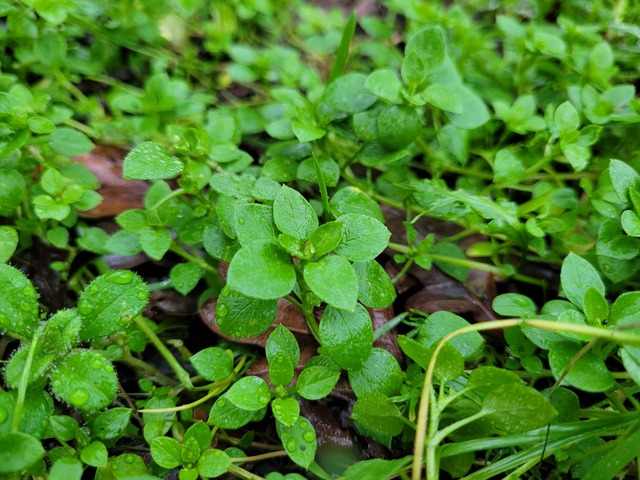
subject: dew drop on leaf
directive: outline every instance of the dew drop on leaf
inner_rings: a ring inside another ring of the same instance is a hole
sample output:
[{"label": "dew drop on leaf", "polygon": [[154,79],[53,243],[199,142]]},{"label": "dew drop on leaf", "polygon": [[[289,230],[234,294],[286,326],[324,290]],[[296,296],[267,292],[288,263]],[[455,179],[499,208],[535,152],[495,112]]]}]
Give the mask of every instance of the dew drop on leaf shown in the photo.
[{"label": "dew drop on leaf", "polygon": [[92,362],[92,367],[97,370],[101,368],[103,364],[100,360],[97,359]]},{"label": "dew drop on leaf", "polygon": [[303,439],[308,442],[311,442],[315,440],[316,436],[313,430],[308,430],[303,433]]},{"label": "dew drop on leaf", "polygon": [[136,297],[140,300],[146,300],[148,297],[148,293],[145,291],[141,291],[137,293]]},{"label": "dew drop on leaf", "polygon": [[135,459],[135,456],[132,454],[126,454],[124,458],[124,460],[125,462],[130,464],[134,463]]},{"label": "dew drop on leaf", "polygon": [[292,452],[294,452],[295,451],[297,447],[297,443],[295,440],[291,439],[287,442],[286,447],[287,451]]},{"label": "dew drop on leaf", "polygon": [[91,303],[86,301],[81,301],[78,306],[78,312],[82,315],[89,315],[95,310],[95,306]]},{"label": "dew drop on leaf", "polygon": [[104,276],[105,280],[109,281],[109,282],[117,284],[124,285],[128,284],[132,282],[134,278],[134,273],[130,271],[126,270],[116,271],[110,272]]},{"label": "dew drop on leaf", "polygon": [[72,392],[69,398],[71,404],[78,406],[84,405],[88,401],[89,397],[89,393],[86,389],[82,388],[78,388]]},{"label": "dew drop on leaf", "polygon": [[228,307],[224,304],[218,304],[217,306],[216,313],[218,317],[222,317],[226,316],[229,312],[229,311]]},{"label": "dew drop on leaf", "polygon": [[22,291],[23,294],[29,296],[33,295],[36,293],[34,288],[32,286],[28,285],[24,287]]},{"label": "dew drop on leaf", "polygon": [[269,403],[270,399],[270,395],[264,394],[262,395],[260,395],[258,399],[260,403],[265,404],[265,405]]},{"label": "dew drop on leaf", "polygon": [[220,408],[224,407],[226,404],[227,403],[225,399],[219,399],[217,403]]},{"label": "dew drop on leaf", "polygon": [[245,223],[245,220],[242,218],[238,218],[238,220],[237,220],[240,225],[241,223],[241,225]]}]

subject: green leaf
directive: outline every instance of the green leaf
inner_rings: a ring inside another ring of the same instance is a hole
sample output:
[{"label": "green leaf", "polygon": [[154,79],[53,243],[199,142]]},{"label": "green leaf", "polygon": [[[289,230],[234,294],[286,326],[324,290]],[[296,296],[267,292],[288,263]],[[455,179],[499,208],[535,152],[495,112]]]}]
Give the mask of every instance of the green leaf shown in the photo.
[{"label": "green leaf", "polygon": [[238,248],[237,242],[228,237],[221,226],[217,223],[206,227],[203,234],[203,245],[207,253],[214,258],[225,261],[230,261]]},{"label": "green leaf", "polygon": [[[272,410],[277,421],[287,426],[291,426],[295,424],[300,414],[300,405],[296,399],[288,397],[289,398],[276,398],[272,401],[271,406]],[[299,387],[299,380],[297,384]]]},{"label": "green leaf", "polygon": [[311,366],[305,368],[300,374],[296,383],[297,392],[304,398],[311,400],[318,400],[329,395],[337,383],[340,377],[340,372],[337,372],[326,366]]},{"label": "green leaf", "polygon": [[507,370],[492,366],[486,366],[482,365],[473,369],[469,377],[468,388],[484,399],[487,395],[498,387],[507,384],[524,384],[523,380],[519,378],[516,374]]},{"label": "green leaf", "polygon": [[49,429],[47,433],[51,433],[53,437],[62,442],[67,442],[75,438],[78,434],[79,426],[77,421],[72,417],[65,415],[51,415],[48,419],[48,427]]},{"label": "green leaf", "polygon": [[[419,333],[419,340],[423,341],[427,346],[432,346],[446,335],[456,330],[469,326],[469,322],[457,315],[446,311],[439,311],[430,315],[420,328]],[[462,355],[466,360],[473,359],[481,351],[484,346],[484,338],[477,332],[470,332],[456,336],[450,340],[450,344],[454,346]]]},{"label": "green leaf", "polygon": [[107,449],[103,443],[99,441],[92,442],[81,450],[80,455],[81,460],[86,464],[95,467],[102,467],[106,465],[108,460],[108,454]]},{"label": "green leaf", "polygon": [[187,262],[185,263],[180,263],[173,266],[170,271],[169,276],[175,289],[183,295],[186,295],[193,290],[198,283],[202,274],[202,268],[193,262]]},{"label": "green leaf", "polygon": [[396,104],[401,103],[403,100],[401,93],[402,88],[402,84],[396,71],[389,69],[380,69],[372,72],[367,78],[365,84],[365,88],[371,93],[388,102]]},{"label": "green leaf", "polygon": [[114,441],[118,439],[122,432],[126,429],[130,422],[132,412],[130,408],[119,407],[115,407],[99,414],[94,421],[92,431],[92,435],[101,440],[106,441]]},{"label": "green leaf", "polygon": [[297,191],[287,186],[283,186],[274,200],[273,209],[273,218],[278,229],[282,232],[290,235],[301,240],[306,239],[318,226],[318,218],[308,201]]},{"label": "green leaf", "polygon": [[330,108],[337,112],[344,112],[350,114],[358,113],[367,109],[377,101],[377,97],[369,92],[365,89],[366,75],[359,73],[350,73],[336,79],[334,82],[328,85],[323,95],[324,101]]},{"label": "green leaf", "polygon": [[316,262],[306,264],[304,268],[304,279],[310,288],[321,300],[334,307],[350,311],[354,309],[357,301],[358,293],[358,279],[354,270],[350,262],[341,256],[329,255]]},{"label": "green leaf", "polygon": [[357,187],[347,186],[340,189],[333,194],[329,203],[331,212],[335,217],[339,217],[345,214],[361,214],[370,216],[382,222],[385,221],[382,211],[378,203]]},{"label": "green leaf", "polygon": [[609,322],[611,325],[622,326],[636,322],[639,314],[640,316],[640,292],[635,291],[633,292],[627,292],[617,297],[613,304],[611,306],[609,318]]},{"label": "green leaf", "polygon": [[497,183],[501,183],[507,185],[517,185],[525,176],[526,171],[520,159],[512,152],[506,149],[501,149],[496,154],[493,167],[494,173],[494,181]]},{"label": "green leaf", "polygon": [[379,348],[373,348],[369,357],[359,370],[349,370],[348,375],[349,381],[353,390],[358,398],[369,393],[378,392],[388,397],[391,397],[399,393],[403,380],[402,370],[393,355],[386,350]]},{"label": "green leaf", "polygon": [[581,476],[581,480],[610,480],[619,476],[619,473],[630,463],[635,459],[640,452],[640,430],[636,430],[625,434],[613,441],[613,448],[607,450],[606,454],[603,456],[593,465],[589,469],[585,474]]},{"label": "green leaf", "polygon": [[428,103],[444,111],[454,113],[463,113],[463,107],[457,94],[457,85],[439,84],[431,84],[419,96]]},{"label": "green leaf", "polygon": [[216,320],[222,332],[228,335],[238,338],[248,338],[262,333],[268,329],[271,324],[275,321],[278,305],[277,299],[265,300],[247,297],[232,289],[226,285],[221,292],[216,305]]},{"label": "green leaf", "polygon": [[414,109],[403,105],[392,105],[384,108],[378,116],[377,120],[378,142],[386,149],[392,151],[400,150],[408,146],[416,139],[422,128],[422,123],[419,116]]},{"label": "green leaf", "polygon": [[[332,187],[336,186],[340,179],[340,166],[332,159],[325,156],[320,156],[317,160],[322,175],[327,186]],[[303,160],[298,166],[297,173],[297,179],[319,184],[318,171],[315,164],[314,157]]]},{"label": "green leaf", "polygon": [[333,252],[343,256],[352,261],[365,261],[370,260],[378,256],[387,246],[391,233],[383,223],[370,216],[359,214],[346,214],[335,219],[344,225],[344,233],[342,243]]},{"label": "green leaf", "polygon": [[231,354],[219,347],[208,347],[201,350],[189,358],[190,363],[194,366],[199,375],[209,381],[215,382],[220,381],[228,377],[233,371],[233,358]]},{"label": "green leaf", "polygon": [[509,293],[496,296],[492,302],[492,309],[501,316],[510,317],[531,318],[537,316],[537,307],[534,301],[524,295],[516,293]]},{"label": "green leaf", "polygon": [[35,463],[45,455],[45,451],[41,444],[36,438],[21,432],[7,432],[0,434],[0,474],[18,474]]},{"label": "green leaf", "polygon": [[628,205],[630,204],[629,192],[640,179],[640,175],[636,172],[637,171],[625,162],[617,159],[611,159],[609,166],[609,175],[613,186],[619,198],[621,203]]},{"label": "green leaf", "polygon": [[276,244],[266,241],[255,241],[250,246],[240,248],[236,253],[230,263],[227,279],[229,286],[234,290],[246,296],[261,299],[276,299],[285,296],[290,293],[294,286],[296,281],[295,271],[290,258],[283,249]]},{"label": "green leaf", "polygon": [[323,313],[319,328],[322,353],[327,355],[342,368],[348,370],[361,368],[371,352],[373,339],[373,330],[370,316],[366,309],[357,303],[355,310],[351,312],[328,306]]},{"label": "green leaf", "polygon": [[277,431],[286,452],[289,457],[293,462],[302,467],[308,469],[315,458],[317,446],[316,433],[313,427],[309,421],[300,415],[293,426],[288,426],[278,422],[276,422]]},{"label": "green leaf", "polygon": [[273,210],[270,206],[252,203],[254,204],[237,205],[235,211],[235,230],[239,243],[244,246],[249,244],[256,240],[277,242],[277,237],[275,231],[275,225],[273,219]]},{"label": "green leaf", "polygon": [[[464,373],[464,358],[456,348],[448,342],[443,346],[438,355],[435,366],[435,375],[442,381],[454,380]],[[398,344],[405,354],[425,370],[427,370],[436,346],[434,345],[427,347],[423,342],[419,342],[407,336],[401,335],[397,337]]]},{"label": "green leaf", "polygon": [[83,327],[79,337],[84,340],[107,336],[125,329],[136,316],[142,313],[147,303],[149,294],[147,286],[138,275],[128,270],[115,270],[102,275],[94,280],[83,292],[78,301],[77,311],[82,319]]},{"label": "green leaf", "polygon": [[187,429],[185,433],[183,439],[185,443],[188,439],[193,439],[197,442],[198,448],[198,455],[206,450],[210,448],[212,440],[212,435],[211,431],[205,422],[201,421],[197,421]]},{"label": "green leaf", "polygon": [[227,472],[232,463],[230,457],[224,451],[217,449],[210,449],[205,451],[204,451],[198,460],[197,465],[197,469],[200,474],[207,478],[216,478]]},{"label": "green leaf", "polygon": [[588,288],[592,286],[603,295],[605,295],[605,287],[596,269],[586,260],[571,252],[565,258],[562,264],[560,276],[562,291],[568,300],[581,309],[584,309],[584,297]]},{"label": "green leaf", "polygon": [[117,387],[117,378],[113,366],[103,355],[96,351],[84,350],[77,350],[63,358],[61,362],[56,365],[50,376],[52,392],[63,401],[86,412],[102,409],[109,405],[115,398]]},{"label": "green leaf", "polygon": [[0,291],[2,291],[5,297],[4,301],[0,302],[0,331],[7,332],[30,338],[34,332],[38,324],[38,295],[34,287],[25,275],[17,269],[11,266],[4,264],[0,264]]},{"label": "green leaf", "polygon": [[384,444],[389,444],[390,438],[401,433],[404,427],[404,423],[401,419],[401,414],[397,406],[390,401],[386,396],[378,392],[372,392],[364,395],[358,398],[353,407],[351,414],[351,418],[362,433]]},{"label": "green leaf", "polygon": [[354,262],[353,265],[358,281],[358,300],[368,307],[373,308],[385,308],[391,305],[396,297],[396,293],[395,288],[389,276],[382,266],[375,260],[370,260],[365,262]]},{"label": "green leaf", "polygon": [[182,445],[178,441],[173,438],[163,436],[154,438],[151,442],[151,455],[154,461],[160,466],[164,468],[171,469],[181,465],[182,461],[181,453],[182,449]]},{"label": "green leaf", "polygon": [[312,232],[307,241],[307,247],[311,256],[314,257],[320,257],[330,252],[339,245],[342,240],[344,231],[343,224],[339,222],[329,222],[320,226]]},{"label": "green leaf", "polygon": [[350,16],[348,21],[343,31],[340,44],[336,53],[333,66],[326,81],[327,85],[337,79],[344,69],[349,54],[350,44],[354,36],[356,25],[356,15],[354,10]]},{"label": "green leaf", "polygon": [[627,210],[622,213],[621,218],[622,227],[626,234],[630,236],[636,237],[640,237],[640,218],[633,210]]},{"label": "green leaf", "polygon": [[390,478],[394,478],[405,470],[411,462],[411,456],[391,460],[387,460],[378,458],[368,460],[360,461],[348,467],[342,474],[342,480],[360,480],[364,479],[371,480],[387,480]]},{"label": "green leaf", "polygon": [[83,133],[69,128],[57,128],[49,137],[49,145],[59,154],[69,157],[81,155],[91,151],[94,147],[94,145],[90,139]]},{"label": "green leaf", "polygon": [[580,126],[580,121],[578,113],[574,106],[568,101],[566,101],[559,105],[554,114],[554,120],[556,127],[560,132],[561,134],[569,132],[576,131]]},{"label": "green leaf", "polygon": [[[405,58],[402,63],[402,75],[403,79],[410,87],[414,89],[428,77],[435,73],[443,64],[445,60],[445,41],[444,36],[440,28],[436,27],[429,27],[420,31],[413,36],[405,46]],[[417,58],[421,61],[418,64],[407,57]]]},{"label": "green leaf", "polygon": [[254,376],[246,376],[234,383],[226,393],[222,396],[227,400],[239,408],[248,411],[257,411],[263,409],[270,402],[271,398],[270,390],[266,383],[262,378]]},{"label": "green leaf", "polygon": [[485,103],[480,96],[467,87],[460,85],[457,89],[457,95],[462,106],[462,113],[446,112],[452,124],[459,129],[472,130],[480,127],[489,121],[490,115]]},{"label": "green leaf", "polygon": [[[449,257],[453,259],[466,260],[466,257],[462,248],[453,242],[445,241],[441,241],[432,246],[429,250],[429,254],[439,255],[445,257]],[[434,258],[433,261],[435,264],[441,271],[457,280],[464,282],[468,279],[469,271],[467,267],[449,262],[445,260],[439,260]]]},{"label": "green leaf", "polygon": [[127,179],[152,180],[173,178],[182,172],[184,165],[178,158],[172,156],[161,146],[153,142],[144,142],[136,147],[128,153],[123,162],[123,177]]},{"label": "green leaf", "polygon": [[482,412],[489,413],[486,418],[497,430],[507,433],[521,433],[541,427],[549,423],[558,413],[542,394],[533,388],[517,383],[507,383],[499,386],[488,393],[482,404]]},{"label": "green leaf", "polygon": [[[611,388],[615,385],[615,381],[606,366],[603,358],[592,351],[588,351],[573,363],[570,369],[563,379],[563,383],[580,389],[587,392],[602,392]],[[581,345],[573,342],[560,342],[552,345],[549,351],[549,362],[551,370],[555,378],[558,378],[565,373],[567,366],[574,361],[576,356],[581,349]]]},{"label": "green leaf", "polygon": [[590,286],[585,293],[584,302],[584,312],[589,325],[601,326],[608,317],[609,311],[609,306],[607,301],[603,295],[595,287]]},{"label": "green leaf", "polygon": [[267,340],[266,347],[266,355],[269,365],[269,372],[271,380],[274,385],[285,385],[291,382],[294,376],[294,368],[298,364],[300,357],[300,349],[294,336],[287,328],[280,324],[272,331]]},{"label": "green leaf", "polygon": [[49,480],[81,480],[83,471],[83,467],[80,461],[72,457],[66,457],[62,456],[56,460],[51,467],[49,474]]},{"label": "green leaf", "polygon": [[59,221],[63,221],[69,216],[71,209],[68,205],[63,203],[62,200],[53,198],[48,195],[38,195],[33,199],[33,203],[36,215],[42,220],[51,219]]},{"label": "green leaf", "polygon": [[140,234],[139,239],[142,249],[148,256],[157,261],[161,260],[168,251],[171,245],[172,241],[171,233],[168,228],[161,227],[159,228],[147,228]]},{"label": "green leaf", "polygon": [[26,188],[24,177],[17,171],[12,169],[11,169],[0,169],[0,215],[2,216],[9,217],[13,215],[17,207],[22,203]]},{"label": "green leaf", "polygon": [[253,415],[246,410],[242,409],[226,399],[224,395],[216,400],[209,413],[209,423],[224,429],[236,429],[241,427],[254,420],[261,420],[265,409],[253,412]]}]

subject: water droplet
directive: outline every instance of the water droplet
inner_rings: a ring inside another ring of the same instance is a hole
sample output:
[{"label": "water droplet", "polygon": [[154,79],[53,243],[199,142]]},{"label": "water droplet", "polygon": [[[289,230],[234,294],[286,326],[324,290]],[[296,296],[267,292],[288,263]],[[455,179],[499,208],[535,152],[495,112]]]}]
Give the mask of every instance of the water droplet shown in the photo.
[{"label": "water droplet", "polygon": [[106,363],[104,366],[103,370],[108,373],[112,373],[114,370],[113,366],[109,363]]},{"label": "water droplet", "polygon": [[264,404],[264,405],[268,404],[271,398],[270,395],[266,394],[261,394],[258,399],[260,403]]},{"label": "water droplet", "polygon": [[279,356],[276,358],[276,362],[278,363],[282,363],[284,362],[284,358],[283,356]]},{"label": "water droplet", "polygon": [[52,382],[52,386],[55,388],[59,388],[61,385],[61,381],[59,380],[55,380]]},{"label": "water droplet", "polygon": [[287,442],[286,447],[287,451],[292,452],[294,452],[295,451],[297,447],[297,442],[293,439],[291,439]]},{"label": "water droplet", "polygon": [[239,293],[235,291],[232,294],[233,298],[237,298],[239,297]]},{"label": "water droplet", "polygon": [[223,317],[229,314],[229,308],[224,304],[217,303],[216,313],[217,317]]},{"label": "water droplet", "polygon": [[246,221],[242,218],[238,218],[238,220],[237,220],[240,225],[243,225],[245,222]]},{"label": "water droplet", "polygon": [[184,288],[184,284],[183,282],[180,282],[176,283],[176,287],[179,291],[180,290]]},{"label": "water droplet", "polygon": [[89,393],[86,389],[82,388],[76,388],[70,395],[69,399],[70,403],[76,406],[80,406],[85,404],[89,398]]},{"label": "water droplet", "polygon": [[97,370],[98,369],[99,369],[102,367],[103,363],[101,360],[97,359],[95,359],[92,363],[92,367]]},{"label": "water droplet", "polygon": [[26,312],[31,310],[32,309],[32,305],[29,302],[24,301],[20,302],[20,309]]},{"label": "water droplet", "polygon": [[8,319],[5,314],[0,314],[0,326],[7,326],[9,323]]},{"label": "water droplet", "polygon": [[136,296],[139,300],[147,300],[148,298],[148,294],[146,291],[142,290],[138,292]]},{"label": "water droplet", "polygon": [[221,408],[225,406],[227,402],[226,401],[225,399],[220,399],[215,403],[217,403],[220,408],[221,406]]},{"label": "water droplet", "polygon": [[35,290],[32,286],[28,285],[24,287],[22,291],[23,295],[27,296],[31,296],[35,294]]},{"label": "water droplet", "polygon": [[112,283],[124,285],[129,284],[133,281],[134,277],[134,273],[130,271],[126,270],[121,270],[119,271],[115,271],[107,273],[104,277],[107,281]]},{"label": "water droplet", "polygon": [[303,439],[307,442],[312,442],[315,440],[316,436],[314,431],[312,430],[308,430],[303,433]]},{"label": "water droplet", "polygon": [[81,300],[78,305],[78,312],[82,315],[89,315],[95,310],[95,306],[91,303],[87,301],[83,301]]},{"label": "water droplet", "polygon": [[4,423],[7,419],[9,414],[7,409],[3,407],[0,407],[0,423]]},{"label": "water droplet", "polygon": [[117,464],[113,464],[111,467],[114,471],[119,469],[119,466]]},{"label": "water droplet", "polygon": [[266,222],[265,218],[261,218],[260,221],[260,223],[265,223]]},{"label": "water droplet", "polygon": [[124,458],[124,460],[125,462],[130,464],[134,463],[135,459],[135,455],[131,454],[126,454]]},{"label": "water droplet", "polygon": [[222,451],[220,450],[214,450],[214,451],[213,455],[218,457],[222,455]]},{"label": "water droplet", "polygon": [[605,272],[609,273],[613,272],[613,267],[610,265],[606,264],[602,266],[602,267]]}]

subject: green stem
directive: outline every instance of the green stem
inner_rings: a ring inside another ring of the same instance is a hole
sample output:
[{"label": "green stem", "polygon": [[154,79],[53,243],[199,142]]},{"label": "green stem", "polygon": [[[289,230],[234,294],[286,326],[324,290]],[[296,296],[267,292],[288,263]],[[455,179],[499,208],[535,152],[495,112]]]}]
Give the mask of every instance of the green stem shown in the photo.
[{"label": "green stem", "polygon": [[32,366],[37,346],[39,342],[41,332],[38,328],[34,334],[30,344],[28,353],[18,387],[18,392],[10,428],[10,432],[17,432],[19,428],[27,390]]},{"label": "green stem", "polygon": [[222,393],[236,376],[231,374],[225,379],[214,384],[208,394],[201,398],[190,403],[174,407],[151,409],[143,409],[137,411],[140,413],[159,413],[176,412],[186,410],[193,408]]},{"label": "green stem", "polygon": [[324,217],[326,221],[330,221],[330,210],[329,201],[325,179],[318,160],[314,152],[312,156],[318,179],[318,183],[320,190],[324,213]]},{"label": "green stem", "polygon": [[196,256],[189,253],[185,250],[177,243],[173,242],[171,245],[170,250],[186,260],[195,263],[203,269],[211,273],[218,274],[218,270],[205,261],[202,257]]},{"label": "green stem", "polygon": [[264,478],[254,474],[236,465],[233,464],[228,467],[228,472],[234,475],[239,478],[246,480],[264,480]]},{"label": "green stem", "polygon": [[[542,319],[515,319],[496,320],[467,326],[449,333],[440,340],[434,350],[427,368],[422,391],[418,413],[411,480],[421,480],[423,457],[425,453],[425,446],[427,435],[427,425],[429,421],[429,409],[432,390],[432,383],[438,356],[445,344],[455,337],[465,333],[507,328],[517,326],[538,328],[553,331],[576,333],[610,341],[623,345],[640,346],[640,336],[628,333],[621,329],[612,329],[565,323]],[[437,472],[428,467],[427,478],[433,480],[437,479]],[[429,434],[431,439],[436,432]]]},{"label": "green stem", "polygon": [[147,337],[171,367],[181,383],[189,390],[194,390],[194,387],[191,381],[189,373],[184,369],[170,351],[146,323],[145,319],[141,316],[137,316],[134,320],[139,328]]}]

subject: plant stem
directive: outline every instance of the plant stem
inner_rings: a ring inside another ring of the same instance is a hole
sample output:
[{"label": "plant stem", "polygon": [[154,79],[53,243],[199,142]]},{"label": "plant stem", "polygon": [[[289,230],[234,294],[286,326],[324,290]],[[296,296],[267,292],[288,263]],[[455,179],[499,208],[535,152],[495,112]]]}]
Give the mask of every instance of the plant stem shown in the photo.
[{"label": "plant stem", "polygon": [[254,474],[236,465],[233,464],[228,467],[228,472],[234,475],[239,478],[246,480],[264,480],[264,478]]},{"label": "plant stem", "polygon": [[20,380],[16,402],[10,427],[10,432],[17,432],[19,428],[20,423],[28,386],[31,369],[37,346],[39,342],[41,330],[37,329],[33,336]]},{"label": "plant stem", "polygon": [[191,381],[189,373],[181,366],[174,356],[153,331],[146,323],[145,319],[139,315],[134,320],[139,328],[156,348],[173,370],[181,383],[189,390],[193,390],[194,387]]},{"label": "plant stem", "polygon": [[[445,344],[454,337],[465,333],[507,328],[517,326],[525,326],[547,330],[568,332],[586,335],[615,342],[623,345],[640,346],[640,336],[628,333],[621,329],[612,329],[565,323],[541,319],[515,319],[496,320],[467,326],[449,333],[440,340],[434,350],[427,368],[418,413],[412,472],[412,480],[420,480],[425,449],[425,441],[427,437],[427,424],[429,420],[429,411],[432,381],[438,356]],[[437,479],[437,472],[428,467],[427,478],[433,480]],[[436,433],[429,433],[431,440]]]},{"label": "plant stem", "polygon": [[325,220],[329,221],[331,214],[330,210],[329,201],[325,179],[318,160],[314,152],[312,156],[318,179],[318,183],[320,191],[323,207]]}]

